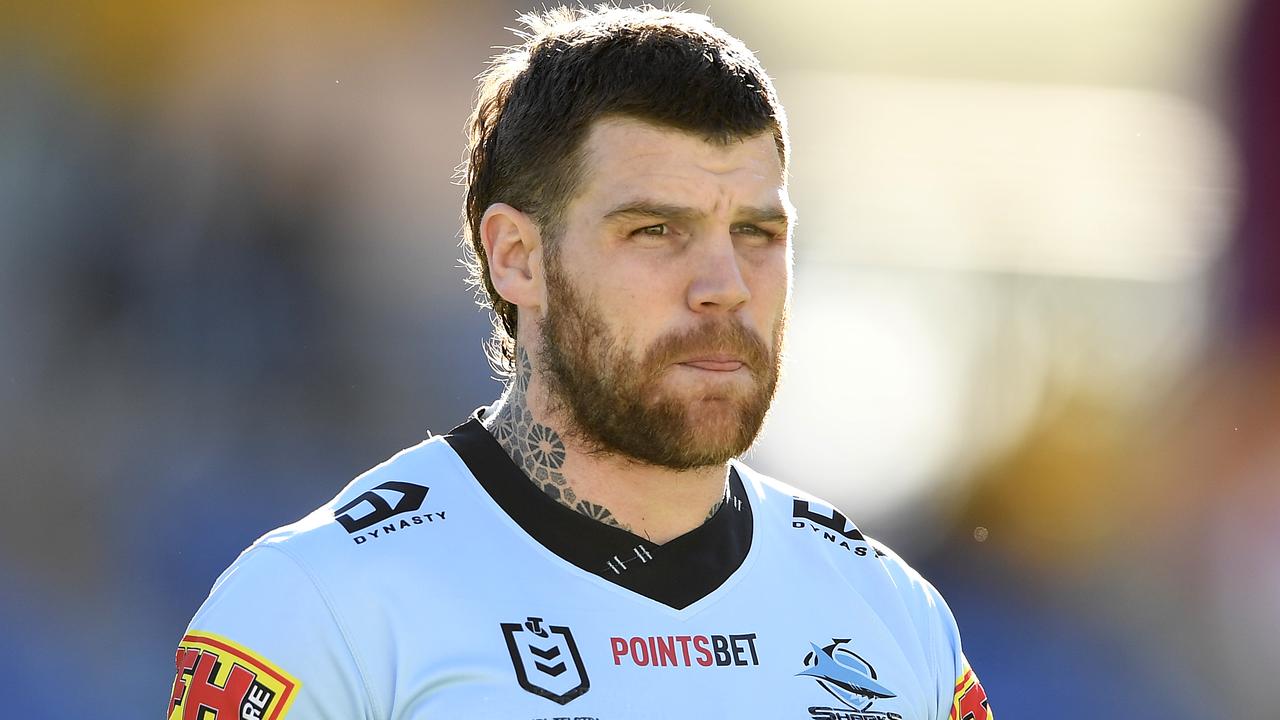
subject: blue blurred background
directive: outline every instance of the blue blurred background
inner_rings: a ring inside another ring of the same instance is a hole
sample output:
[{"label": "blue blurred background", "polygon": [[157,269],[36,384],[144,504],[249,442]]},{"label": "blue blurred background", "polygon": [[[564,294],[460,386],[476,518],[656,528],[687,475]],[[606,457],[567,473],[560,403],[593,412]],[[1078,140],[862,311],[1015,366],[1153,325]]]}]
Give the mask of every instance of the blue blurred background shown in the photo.
[{"label": "blue blurred background", "polygon": [[[791,195],[799,209],[797,282],[787,373],[753,465],[830,499],[933,579],[951,603],[999,718],[1280,718],[1280,693],[1280,65],[1280,3],[1215,0],[969,0],[963,4],[913,0],[737,0],[696,5],[759,52],[788,108],[795,151]],[[356,474],[431,431],[443,432],[499,392],[480,349],[489,327],[458,270],[461,191],[453,182],[475,78],[527,5],[510,2],[69,0],[0,9],[0,450],[4,476],[0,541],[0,691],[5,719],[160,717],[169,695],[175,643],[216,576],[252,539],[324,502]]]}]

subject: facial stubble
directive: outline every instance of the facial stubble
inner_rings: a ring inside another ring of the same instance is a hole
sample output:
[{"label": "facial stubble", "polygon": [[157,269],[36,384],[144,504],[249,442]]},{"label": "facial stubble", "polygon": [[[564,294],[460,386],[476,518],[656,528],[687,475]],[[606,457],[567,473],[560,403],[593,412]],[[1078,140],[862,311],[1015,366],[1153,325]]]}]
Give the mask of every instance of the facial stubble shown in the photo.
[{"label": "facial stubble", "polygon": [[[549,312],[539,325],[541,348],[538,355],[555,413],[568,425],[561,431],[592,453],[621,456],[635,462],[679,470],[719,465],[747,450],[758,435],[775,392],[779,373],[785,311],[774,324],[772,351],[760,337],[732,316],[709,318],[687,330],[662,336],[639,355],[625,340],[615,336],[589,296],[582,296],[553,260],[546,265]],[[663,379],[681,359],[723,353],[742,359],[754,380],[748,390],[723,389],[681,394],[663,386]]]}]

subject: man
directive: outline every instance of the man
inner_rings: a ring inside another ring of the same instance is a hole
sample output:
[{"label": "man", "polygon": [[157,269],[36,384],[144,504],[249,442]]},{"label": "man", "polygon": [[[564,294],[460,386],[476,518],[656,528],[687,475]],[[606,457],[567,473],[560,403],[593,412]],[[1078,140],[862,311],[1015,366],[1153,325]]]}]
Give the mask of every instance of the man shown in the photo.
[{"label": "man", "polygon": [[444,718],[834,718],[934,720],[989,717],[984,694],[963,656],[954,620],[933,588],[893,555],[869,541],[833,507],[758,474],[732,459],[751,446],[774,393],[789,294],[793,211],[786,192],[786,123],[770,81],[747,48],[699,15],[652,10],[599,9],[526,16],[525,44],[504,54],[483,78],[471,126],[466,178],[467,231],[475,280],[496,313],[492,359],[511,376],[504,397],[445,436],[430,438],[359,477],[329,504],[256,542],[221,576],[179,646],[169,718],[411,719]]}]

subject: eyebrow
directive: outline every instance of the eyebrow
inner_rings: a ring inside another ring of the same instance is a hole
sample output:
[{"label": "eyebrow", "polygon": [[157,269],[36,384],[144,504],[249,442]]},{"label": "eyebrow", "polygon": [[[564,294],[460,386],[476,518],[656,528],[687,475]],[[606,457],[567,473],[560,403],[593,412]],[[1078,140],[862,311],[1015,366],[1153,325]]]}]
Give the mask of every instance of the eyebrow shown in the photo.
[{"label": "eyebrow", "polygon": [[[689,221],[699,219],[706,215],[702,210],[692,207],[641,200],[628,202],[614,208],[604,215],[604,219],[611,220],[641,218],[657,218],[681,221]],[[770,223],[789,224],[791,217],[782,206],[763,207],[745,206],[738,209],[734,214],[735,222]]]}]

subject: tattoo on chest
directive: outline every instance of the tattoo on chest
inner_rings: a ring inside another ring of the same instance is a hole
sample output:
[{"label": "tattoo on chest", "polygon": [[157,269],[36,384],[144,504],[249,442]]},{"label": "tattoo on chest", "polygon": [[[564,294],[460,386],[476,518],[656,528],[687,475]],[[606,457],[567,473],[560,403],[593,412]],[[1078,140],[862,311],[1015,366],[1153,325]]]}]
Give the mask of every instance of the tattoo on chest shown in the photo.
[{"label": "tattoo on chest", "polygon": [[535,421],[527,405],[527,394],[532,367],[526,351],[522,348],[517,351],[517,364],[513,390],[491,429],[495,438],[513,460],[542,491],[560,503],[599,522],[630,531],[629,527],[619,522],[607,508],[577,497],[561,470],[566,458],[565,445],[559,434],[551,428]]}]

